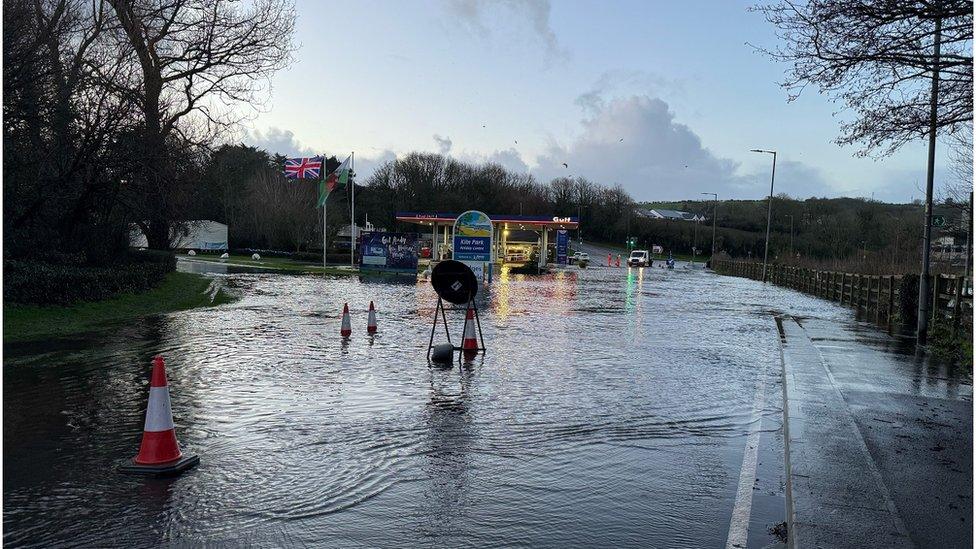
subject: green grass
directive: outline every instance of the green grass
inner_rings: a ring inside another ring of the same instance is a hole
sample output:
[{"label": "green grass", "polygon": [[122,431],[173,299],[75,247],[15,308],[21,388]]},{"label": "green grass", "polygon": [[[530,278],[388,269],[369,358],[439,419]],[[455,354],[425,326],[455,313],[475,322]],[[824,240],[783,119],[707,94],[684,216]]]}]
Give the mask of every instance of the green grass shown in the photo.
[{"label": "green grass", "polygon": [[284,258],[263,258],[259,260],[253,260],[250,256],[232,255],[227,259],[221,259],[215,256],[207,255],[197,255],[192,257],[184,256],[188,260],[258,267],[282,271],[301,273],[348,275],[359,274],[358,269],[331,267],[323,267],[318,264]]},{"label": "green grass", "polygon": [[149,315],[227,303],[234,299],[224,291],[218,291],[212,303],[206,291],[213,279],[199,274],[173,272],[168,275],[161,285],[147,292],[135,294],[124,294],[99,302],[84,302],[65,307],[4,304],[3,335],[4,342],[30,340],[75,334],[93,330],[107,323],[129,320]]}]

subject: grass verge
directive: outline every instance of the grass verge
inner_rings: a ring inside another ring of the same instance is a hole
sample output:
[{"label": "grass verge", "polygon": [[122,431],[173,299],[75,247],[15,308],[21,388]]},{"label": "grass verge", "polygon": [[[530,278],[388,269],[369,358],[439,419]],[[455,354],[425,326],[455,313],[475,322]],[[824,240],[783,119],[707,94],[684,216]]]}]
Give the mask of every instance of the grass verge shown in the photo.
[{"label": "grass verge", "polygon": [[3,342],[21,341],[68,335],[92,330],[105,323],[120,321],[156,314],[227,303],[233,300],[224,290],[218,290],[212,303],[207,290],[213,279],[199,274],[175,272],[168,274],[161,285],[147,292],[121,295],[97,302],[83,302],[64,307],[3,304]]}]

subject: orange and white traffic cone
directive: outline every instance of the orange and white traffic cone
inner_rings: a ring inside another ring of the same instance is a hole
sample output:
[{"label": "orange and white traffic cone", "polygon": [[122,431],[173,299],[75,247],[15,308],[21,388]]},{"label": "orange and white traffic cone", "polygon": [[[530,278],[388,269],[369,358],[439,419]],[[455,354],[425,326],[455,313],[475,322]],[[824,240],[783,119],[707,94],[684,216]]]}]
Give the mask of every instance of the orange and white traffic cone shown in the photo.
[{"label": "orange and white traffic cone", "polygon": [[351,327],[351,322],[350,315],[347,302],[344,306],[341,323],[341,328],[340,333],[342,337],[346,338],[350,337],[352,332]]},{"label": "orange and white traffic cone", "polygon": [[368,313],[367,331],[371,336],[377,332],[377,325],[376,314],[373,301],[370,301]]},{"label": "orange and white traffic cone", "polygon": [[466,360],[472,360],[479,350],[478,341],[475,334],[475,320],[473,307],[469,304],[467,309],[463,332],[463,337],[461,349]]},{"label": "orange and white traffic cone", "polygon": [[149,399],[145,419],[143,436],[138,455],[129,462],[122,465],[121,469],[125,472],[138,474],[157,475],[177,474],[199,463],[199,457],[195,455],[187,456],[182,453],[176,438],[163,357],[157,355],[153,360]]}]

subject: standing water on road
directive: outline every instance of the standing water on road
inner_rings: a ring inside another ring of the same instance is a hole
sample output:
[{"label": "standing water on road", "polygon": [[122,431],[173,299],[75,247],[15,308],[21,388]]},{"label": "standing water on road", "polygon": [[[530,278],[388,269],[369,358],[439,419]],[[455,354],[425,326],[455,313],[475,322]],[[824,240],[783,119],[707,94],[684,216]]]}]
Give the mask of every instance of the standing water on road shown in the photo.
[{"label": "standing water on road", "polygon": [[[780,370],[774,312],[849,321],[850,312],[797,293],[699,270],[603,269],[567,270],[545,277],[498,276],[478,300],[488,353],[462,368],[429,367],[425,355],[436,298],[428,282],[243,273],[218,274],[243,297],[234,304],[155,317],[76,339],[6,346],[4,370],[4,542],[13,546],[128,546],[221,544],[366,546],[463,545],[725,546],[759,380]],[[177,479],[147,479],[120,475],[117,463],[136,454],[145,410],[151,356],[165,355],[177,433],[183,449],[201,455],[201,465]],[[375,301],[381,329],[375,339],[366,336],[366,307]],[[353,338],[339,338],[340,314],[347,301],[353,314]],[[452,333],[459,337],[463,311],[447,311]]]}]

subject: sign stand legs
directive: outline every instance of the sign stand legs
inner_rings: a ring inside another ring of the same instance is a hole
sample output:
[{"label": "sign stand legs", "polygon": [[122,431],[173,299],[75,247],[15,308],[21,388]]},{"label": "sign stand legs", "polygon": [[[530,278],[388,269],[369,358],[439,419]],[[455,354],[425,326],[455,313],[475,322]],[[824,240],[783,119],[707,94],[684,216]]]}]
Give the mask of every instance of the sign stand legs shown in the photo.
[{"label": "sign stand legs", "polygon": [[440,313],[443,321],[444,327],[448,342],[453,348],[453,344],[451,341],[442,299],[438,296],[438,301],[435,310],[431,334],[427,354],[428,361],[430,361],[430,356],[433,345],[433,339],[437,323],[438,312]]}]

